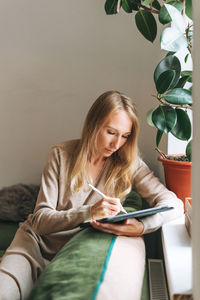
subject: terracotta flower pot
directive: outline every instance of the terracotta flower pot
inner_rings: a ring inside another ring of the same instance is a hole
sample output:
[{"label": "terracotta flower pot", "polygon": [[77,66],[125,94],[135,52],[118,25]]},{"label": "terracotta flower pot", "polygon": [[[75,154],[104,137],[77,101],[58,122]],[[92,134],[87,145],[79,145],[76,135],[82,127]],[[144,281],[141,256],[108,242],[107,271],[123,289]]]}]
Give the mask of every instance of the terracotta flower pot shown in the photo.
[{"label": "terracotta flower pot", "polygon": [[173,191],[177,196],[179,198],[184,202],[184,207],[185,205],[185,198],[187,197],[191,197],[191,170],[192,162],[188,162],[171,160],[163,159],[161,156],[157,159],[162,162],[164,169],[165,178],[166,186],[169,190]]}]

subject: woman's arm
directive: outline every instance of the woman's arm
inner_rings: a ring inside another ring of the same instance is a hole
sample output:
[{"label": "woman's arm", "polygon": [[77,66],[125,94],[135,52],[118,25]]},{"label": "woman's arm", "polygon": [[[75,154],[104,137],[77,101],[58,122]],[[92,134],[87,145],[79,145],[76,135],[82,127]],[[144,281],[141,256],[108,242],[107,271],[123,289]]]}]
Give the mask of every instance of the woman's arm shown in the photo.
[{"label": "woman's arm", "polygon": [[180,216],[184,213],[183,206],[183,202],[179,199],[178,199],[174,193],[170,191],[160,182],[158,178],[154,176],[152,172],[142,160],[140,163],[135,175],[133,185],[133,189],[141,195],[148,203],[151,207],[155,206],[159,206],[168,205],[174,207],[174,209],[167,212],[158,213],[152,216],[146,217],[139,221],[135,219],[127,219],[124,224],[112,224],[95,222],[91,222],[91,225],[95,228],[102,231],[118,235],[133,236],[139,236],[146,233],[152,232],[160,228],[163,224]]},{"label": "woman's arm", "polygon": [[168,222],[180,216],[184,213],[183,202],[179,199],[177,197],[174,193],[168,190],[159,180],[142,160],[141,160],[138,168],[135,175],[133,185],[133,189],[141,195],[148,203],[150,207],[156,206],[155,207],[168,205],[174,207],[174,209],[167,212],[158,213],[152,216],[146,217],[142,219],[144,225],[144,229],[143,234],[151,232],[156,230],[161,227],[164,223]]},{"label": "woman's arm", "polygon": [[[73,208],[66,210],[57,210],[58,203],[59,199],[59,193],[64,192],[59,189],[64,189],[66,184],[65,181],[61,183],[62,179],[61,168],[61,150],[57,147],[55,147],[50,150],[49,156],[42,175],[40,192],[39,193],[35,209],[32,218],[32,226],[34,230],[37,234],[43,235],[71,229],[75,227],[80,223],[91,219],[91,209],[90,205],[83,205],[79,207]],[[62,172],[67,172],[67,170],[62,170]]]}]

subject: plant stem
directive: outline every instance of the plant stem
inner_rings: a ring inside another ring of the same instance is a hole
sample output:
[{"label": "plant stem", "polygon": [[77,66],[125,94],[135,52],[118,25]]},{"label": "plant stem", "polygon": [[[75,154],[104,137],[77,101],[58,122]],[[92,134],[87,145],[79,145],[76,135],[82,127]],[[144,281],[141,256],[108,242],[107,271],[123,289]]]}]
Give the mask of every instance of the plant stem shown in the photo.
[{"label": "plant stem", "polygon": [[155,150],[161,155],[163,159],[168,159],[167,155],[162,151],[158,148],[156,146]]},{"label": "plant stem", "polygon": [[118,0],[117,5],[117,10],[116,8],[117,12],[118,13],[119,13],[121,2],[121,0]]},{"label": "plant stem", "polygon": [[183,14],[185,17],[185,8],[186,10],[185,0],[181,1],[183,2]]},{"label": "plant stem", "polygon": [[188,43],[188,44],[187,48],[191,55],[191,50],[192,46],[191,43],[191,39],[190,35],[191,25],[188,25],[185,32],[186,32],[186,36]]},{"label": "plant stem", "polygon": [[154,96],[156,95],[152,95],[152,97],[156,98],[161,104],[172,107],[178,108],[178,107],[182,108],[191,109],[192,111],[192,107],[188,105],[181,105],[168,103],[167,101],[163,100],[162,96],[161,98],[160,95]]},{"label": "plant stem", "polygon": [[152,8],[153,7],[150,8],[144,5],[143,5],[140,3],[136,1],[136,3],[138,7],[138,8],[142,8],[146,11],[157,14],[159,14],[159,11]]},{"label": "plant stem", "polygon": [[162,99],[158,100],[163,104],[171,107],[177,108],[181,107],[180,108],[192,109],[192,107],[188,105],[184,105],[172,104],[167,102]]}]

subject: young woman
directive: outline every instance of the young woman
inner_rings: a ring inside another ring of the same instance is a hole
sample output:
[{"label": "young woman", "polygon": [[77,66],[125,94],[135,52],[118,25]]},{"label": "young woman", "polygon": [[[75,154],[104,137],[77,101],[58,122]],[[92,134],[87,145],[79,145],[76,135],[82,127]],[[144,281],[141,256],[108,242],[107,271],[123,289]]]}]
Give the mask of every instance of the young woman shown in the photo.
[{"label": "young woman", "polygon": [[[26,299],[30,292],[35,282],[48,263],[71,237],[80,230],[79,224],[86,221],[91,221],[91,225],[98,230],[114,234],[119,236],[114,248],[116,249],[114,257],[109,263],[119,269],[116,280],[119,283],[122,278],[131,281],[127,294],[120,298],[120,284],[115,284],[114,290],[114,295],[118,295],[118,299],[134,299],[140,299],[141,288],[144,270],[145,253],[142,235],[156,230],[164,223],[183,214],[183,203],[171,192],[164,187],[140,158],[138,153],[137,144],[139,125],[133,101],[128,97],[116,91],[110,91],[103,94],[94,102],[87,115],[80,140],[72,140],[57,145],[52,148],[42,175],[41,186],[35,209],[25,222],[21,224],[12,243],[6,252],[0,265],[0,299]],[[151,206],[169,205],[174,207],[173,211],[155,214],[140,221],[128,218],[124,224],[119,225],[98,223],[98,219],[115,215],[119,213],[126,195],[133,189],[137,191]],[[88,183],[93,184],[109,197],[103,198],[89,188]],[[117,266],[118,255],[123,255],[124,264]],[[105,290],[101,287],[98,299],[105,299]],[[127,264],[129,264],[132,273],[127,273]],[[111,280],[108,273],[106,280]]]}]

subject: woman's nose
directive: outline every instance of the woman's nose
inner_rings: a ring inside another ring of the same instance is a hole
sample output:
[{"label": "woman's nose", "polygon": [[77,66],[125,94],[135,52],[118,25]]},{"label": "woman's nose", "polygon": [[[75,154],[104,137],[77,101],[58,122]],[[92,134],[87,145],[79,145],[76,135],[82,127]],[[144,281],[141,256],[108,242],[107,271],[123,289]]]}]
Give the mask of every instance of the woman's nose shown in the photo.
[{"label": "woman's nose", "polygon": [[120,145],[120,137],[115,137],[112,141],[111,145],[112,145],[113,150],[115,150],[119,149]]}]

